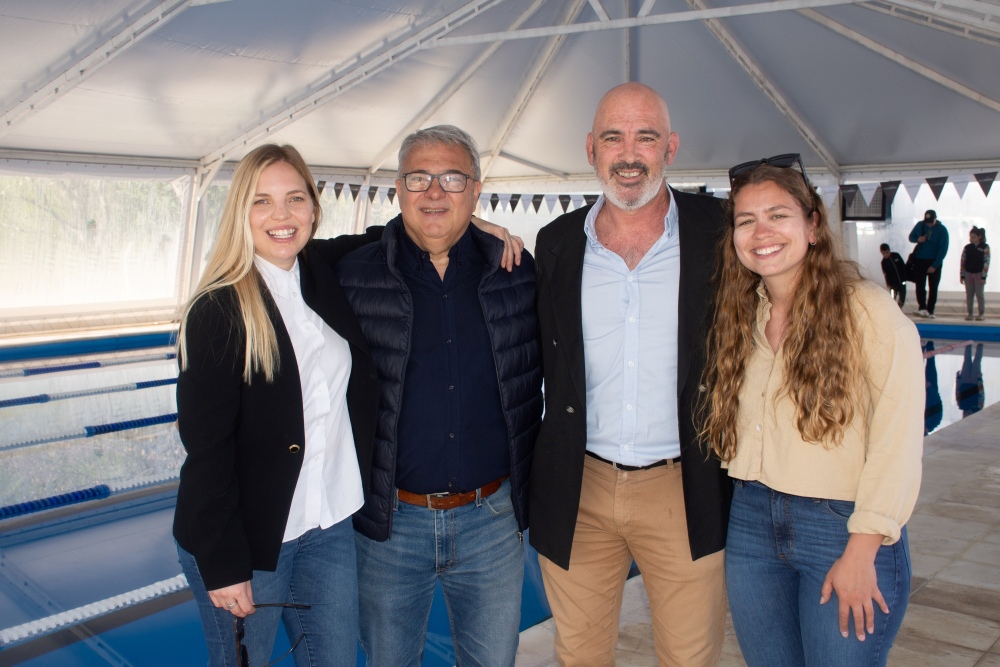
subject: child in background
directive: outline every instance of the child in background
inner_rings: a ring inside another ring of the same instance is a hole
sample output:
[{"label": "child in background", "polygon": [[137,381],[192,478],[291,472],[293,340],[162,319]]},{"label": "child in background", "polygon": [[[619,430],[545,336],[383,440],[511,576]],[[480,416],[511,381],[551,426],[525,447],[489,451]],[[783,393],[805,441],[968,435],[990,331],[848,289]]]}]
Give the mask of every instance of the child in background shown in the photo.
[{"label": "child in background", "polygon": [[978,314],[974,319],[980,321],[984,320],[985,308],[984,300],[985,282],[987,278],[990,260],[990,250],[985,238],[985,229],[974,226],[970,231],[970,243],[963,249],[960,265],[960,282],[965,285],[967,300],[967,321],[973,320],[973,305],[974,297],[978,304]]},{"label": "child in background", "polygon": [[882,255],[881,267],[887,287],[901,309],[903,308],[906,296],[906,282],[907,272],[904,260],[898,253],[892,252],[888,244],[882,243],[879,248]]}]

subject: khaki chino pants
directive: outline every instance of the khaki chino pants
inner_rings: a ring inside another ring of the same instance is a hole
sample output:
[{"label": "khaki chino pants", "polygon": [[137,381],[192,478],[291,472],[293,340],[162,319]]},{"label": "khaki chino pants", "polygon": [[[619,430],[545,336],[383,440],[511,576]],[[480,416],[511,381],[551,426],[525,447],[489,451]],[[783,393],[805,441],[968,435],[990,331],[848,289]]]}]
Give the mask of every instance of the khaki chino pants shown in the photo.
[{"label": "khaki chino pants", "polygon": [[716,665],[721,652],[725,622],[724,551],[692,561],[686,523],[680,464],[671,464],[643,471],[625,472],[588,456],[585,461],[582,491],[568,572],[543,557],[539,558],[546,593],[556,625],[556,650],[560,665],[573,667],[614,665],[624,583],[633,558],[638,564],[649,599],[658,664],[691,667]]}]

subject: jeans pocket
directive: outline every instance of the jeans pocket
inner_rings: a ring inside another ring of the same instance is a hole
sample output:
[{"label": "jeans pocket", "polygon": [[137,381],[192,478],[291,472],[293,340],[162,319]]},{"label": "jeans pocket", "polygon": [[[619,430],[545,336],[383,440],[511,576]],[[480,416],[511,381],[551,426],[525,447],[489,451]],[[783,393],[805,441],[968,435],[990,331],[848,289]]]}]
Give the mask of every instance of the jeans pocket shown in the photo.
[{"label": "jeans pocket", "polygon": [[855,503],[851,501],[834,500],[830,499],[823,499],[822,503],[828,513],[841,518],[848,519],[854,513]]},{"label": "jeans pocket", "polygon": [[[502,488],[501,490],[483,499],[482,501],[484,505],[490,512],[492,516],[501,516],[513,512],[513,504],[510,492],[504,493]],[[509,485],[509,482],[504,483]]]}]

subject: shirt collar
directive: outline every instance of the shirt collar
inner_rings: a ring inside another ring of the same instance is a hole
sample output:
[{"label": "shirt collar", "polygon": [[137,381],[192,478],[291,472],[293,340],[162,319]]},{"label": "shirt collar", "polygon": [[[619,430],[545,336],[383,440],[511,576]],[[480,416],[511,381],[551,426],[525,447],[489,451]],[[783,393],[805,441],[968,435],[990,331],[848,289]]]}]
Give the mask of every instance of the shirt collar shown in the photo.
[{"label": "shirt collar", "polygon": [[295,298],[301,295],[299,268],[297,259],[290,270],[285,270],[269,262],[256,254],[253,261],[257,269],[262,276],[268,288],[274,296],[279,296],[283,298]]},{"label": "shirt collar", "polygon": [[[584,226],[585,232],[590,242],[594,246],[600,245],[596,232],[596,219],[606,200],[605,195],[601,194],[587,215]],[[664,218],[664,232],[667,239],[671,238],[676,234],[678,226],[678,217],[677,206],[671,189],[668,185],[666,188],[670,201],[668,211]]]}]

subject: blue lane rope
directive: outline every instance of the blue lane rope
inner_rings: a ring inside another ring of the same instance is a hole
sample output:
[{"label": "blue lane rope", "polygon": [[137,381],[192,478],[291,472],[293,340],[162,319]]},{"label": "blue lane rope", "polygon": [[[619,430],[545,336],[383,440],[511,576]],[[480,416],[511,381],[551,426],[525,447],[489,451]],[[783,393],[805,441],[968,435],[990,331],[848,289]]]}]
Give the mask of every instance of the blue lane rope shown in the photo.
[{"label": "blue lane rope", "polygon": [[48,509],[109,497],[112,493],[109,485],[102,484],[89,488],[8,506],[0,507],[0,520]]},{"label": "blue lane rope", "polygon": [[166,379],[145,381],[78,391],[41,394],[10,399],[0,400],[0,409],[11,407],[45,403],[53,401],[89,396],[138,390],[168,385],[177,383],[177,378],[168,378]]},{"label": "blue lane rope", "polygon": [[87,426],[79,431],[61,435],[44,437],[0,446],[0,452],[73,439],[86,438],[104,434],[175,422],[177,418],[177,413],[169,414],[102,425]]},{"label": "blue lane rope", "polygon": [[0,377],[26,377],[51,373],[109,367],[149,361],[169,360],[176,358],[176,353],[163,353],[165,354],[147,355],[100,361],[81,362],[72,364],[33,367],[11,370],[0,371]]}]

